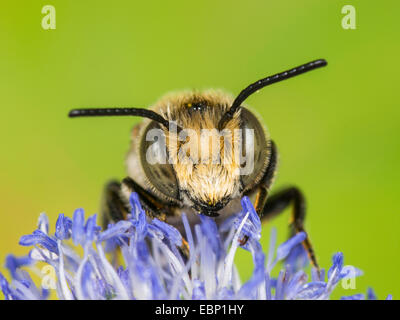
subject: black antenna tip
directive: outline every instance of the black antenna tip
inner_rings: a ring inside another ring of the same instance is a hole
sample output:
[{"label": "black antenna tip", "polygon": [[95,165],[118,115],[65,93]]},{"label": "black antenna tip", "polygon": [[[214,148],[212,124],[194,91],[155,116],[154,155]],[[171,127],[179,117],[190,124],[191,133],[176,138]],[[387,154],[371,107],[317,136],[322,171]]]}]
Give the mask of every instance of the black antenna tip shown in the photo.
[{"label": "black antenna tip", "polygon": [[[103,109],[94,108],[92,109],[74,109],[69,112],[68,116],[72,118],[75,117],[95,116],[100,116],[113,115],[115,114],[111,114],[112,109],[107,108]],[[120,114],[120,109],[114,109],[116,110],[118,115]]]},{"label": "black antenna tip", "polygon": [[76,117],[80,115],[80,110],[76,109],[71,110],[68,114],[68,117]]},{"label": "black antenna tip", "polygon": [[324,59],[319,59],[314,61],[315,64],[320,66],[323,67],[321,66],[326,66],[328,64],[326,60]]}]

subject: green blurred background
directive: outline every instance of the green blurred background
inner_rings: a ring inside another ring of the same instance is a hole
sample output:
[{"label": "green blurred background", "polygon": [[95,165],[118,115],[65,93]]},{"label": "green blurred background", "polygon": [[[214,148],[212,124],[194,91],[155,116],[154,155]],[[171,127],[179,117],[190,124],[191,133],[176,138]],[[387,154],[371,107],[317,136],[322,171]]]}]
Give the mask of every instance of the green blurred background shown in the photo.
[{"label": "green blurred background", "polygon": [[[317,58],[328,59],[328,67],[270,87],[251,97],[247,102],[261,114],[279,148],[281,156],[280,170],[275,188],[293,183],[304,189],[308,202],[307,227],[322,267],[330,267],[332,253],[344,251],[345,263],[355,265],[366,273],[357,280],[357,290],[338,290],[335,297],[363,292],[371,285],[382,299],[390,292],[396,298],[400,297],[399,216],[399,179],[400,143],[398,71],[399,43],[398,2],[392,1],[232,1],[72,1],[3,0],[0,5],[0,85],[1,193],[0,254],[1,260],[10,252],[24,254],[28,250],[17,245],[19,237],[34,230],[39,213],[46,211],[54,225],[58,213],[71,214],[76,207],[84,207],[89,214],[97,212],[101,189],[108,179],[124,177],[124,157],[129,145],[130,128],[140,119],[118,118],[68,120],[67,113],[72,107],[121,106],[149,106],[169,90],[220,88],[236,93],[255,80]],[[341,8],[346,4],[353,4],[357,11],[357,30],[343,30]],[[41,8],[47,4],[56,6],[57,30],[43,30]],[[278,227],[279,241],[286,239],[288,212],[264,228],[262,243],[267,248],[270,225]],[[237,258],[244,280],[253,272],[249,256],[242,251]]]}]

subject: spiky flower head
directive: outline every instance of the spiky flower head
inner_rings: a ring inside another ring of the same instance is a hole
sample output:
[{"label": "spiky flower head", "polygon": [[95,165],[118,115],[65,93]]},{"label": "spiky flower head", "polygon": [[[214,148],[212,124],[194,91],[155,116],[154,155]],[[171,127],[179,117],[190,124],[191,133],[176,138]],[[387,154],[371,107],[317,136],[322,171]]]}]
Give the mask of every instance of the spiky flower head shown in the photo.
[{"label": "spiky flower head", "polygon": [[[343,253],[334,254],[332,265],[327,274],[312,269],[310,278],[303,269],[308,259],[301,244],[307,236],[304,232],[300,232],[276,248],[276,232],[272,229],[269,251],[265,254],[259,241],[261,236],[261,222],[247,196],[242,199],[242,211],[225,221],[218,227],[212,218],[201,216],[201,223],[191,228],[185,213],[182,217],[185,233],[184,237],[172,226],[157,219],[150,220],[141,206],[137,194],[133,193],[130,199],[132,210],[128,219],[111,225],[104,231],[96,224],[96,214],[85,219],[83,209],[76,209],[72,219],[60,214],[57,220],[54,234],[50,234],[48,218],[43,214],[39,218],[38,227],[32,234],[21,237],[20,245],[32,247],[28,256],[20,258],[10,255],[6,258],[6,266],[10,272],[10,282],[0,273],[0,285],[6,299],[46,299],[53,288],[58,299],[268,299],[328,299],[340,280],[361,275],[360,270],[350,266],[343,266]],[[235,254],[239,248],[251,252],[253,263],[253,274],[249,280],[242,284],[234,260]],[[276,279],[271,276],[271,272],[281,260],[286,263]],[[187,240],[190,256],[182,253],[183,238]],[[364,295],[353,295],[343,299],[364,299]],[[33,279],[35,274],[39,274],[41,280],[39,285]],[[370,289],[366,298],[375,299],[374,293]],[[242,246],[240,241],[245,235],[249,240]],[[54,278],[50,272],[43,274],[43,270],[53,271]]]}]

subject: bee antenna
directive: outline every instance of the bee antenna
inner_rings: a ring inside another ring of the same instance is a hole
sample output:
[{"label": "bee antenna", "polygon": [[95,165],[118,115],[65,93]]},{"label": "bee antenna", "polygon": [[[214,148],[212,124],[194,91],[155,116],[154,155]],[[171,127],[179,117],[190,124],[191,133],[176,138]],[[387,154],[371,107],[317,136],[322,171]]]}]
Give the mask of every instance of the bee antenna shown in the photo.
[{"label": "bee antenna", "polygon": [[138,116],[151,119],[161,124],[169,130],[170,124],[177,127],[178,131],[180,131],[180,127],[173,123],[167,120],[159,114],[153,111],[148,109],[138,108],[90,108],[88,109],[74,109],[69,112],[68,116],[72,118],[77,117],[86,117],[109,116]]},{"label": "bee antenna", "polygon": [[262,79],[255,82],[251,84],[241,91],[239,95],[235,99],[228,111],[224,114],[220,121],[218,126],[220,131],[228,121],[233,118],[233,116],[237,110],[241,107],[241,105],[250,95],[263,88],[274,83],[279,82],[304,73],[327,65],[327,61],[323,59],[318,59],[288,70]]}]

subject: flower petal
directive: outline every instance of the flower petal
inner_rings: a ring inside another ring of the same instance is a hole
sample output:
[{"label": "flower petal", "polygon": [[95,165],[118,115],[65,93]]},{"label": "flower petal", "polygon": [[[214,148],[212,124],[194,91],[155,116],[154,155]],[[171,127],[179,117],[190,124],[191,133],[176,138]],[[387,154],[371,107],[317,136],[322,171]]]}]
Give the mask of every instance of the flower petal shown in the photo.
[{"label": "flower petal", "polygon": [[283,259],[287,257],[290,252],[294,247],[302,242],[306,239],[306,233],[304,232],[299,232],[293,237],[288,240],[279,246],[277,250],[277,259],[278,261]]}]

